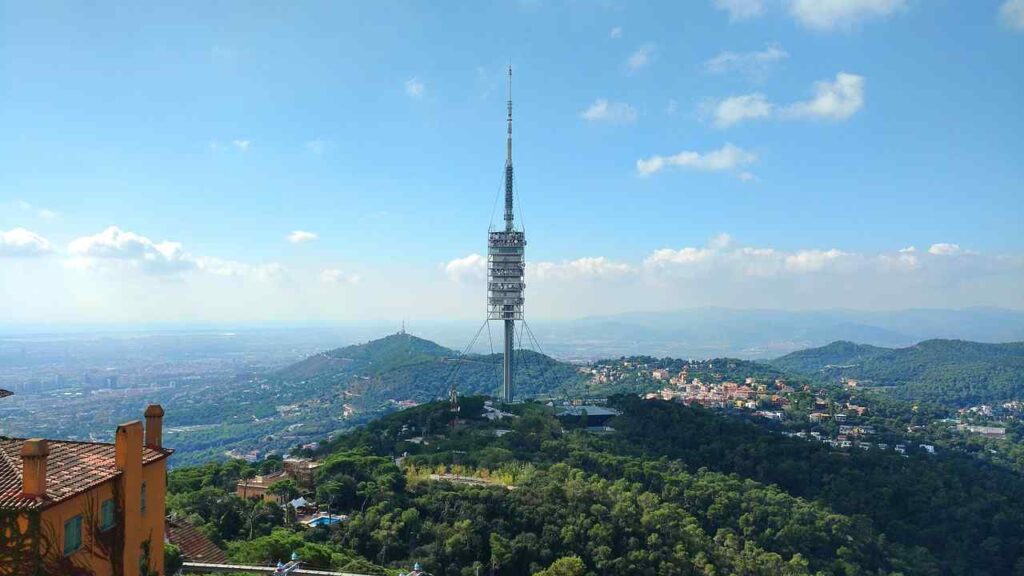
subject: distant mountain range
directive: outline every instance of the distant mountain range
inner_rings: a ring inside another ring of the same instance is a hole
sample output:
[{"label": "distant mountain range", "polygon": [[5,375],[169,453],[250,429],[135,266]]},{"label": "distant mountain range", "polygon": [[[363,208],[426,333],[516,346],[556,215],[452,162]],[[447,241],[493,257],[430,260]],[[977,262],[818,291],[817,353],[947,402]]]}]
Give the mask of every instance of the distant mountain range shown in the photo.
[{"label": "distant mountain range", "polygon": [[[344,431],[412,403],[422,403],[445,398],[453,383],[461,395],[497,396],[501,385],[501,357],[497,354],[463,354],[429,340],[399,332],[379,339],[321,352],[269,373],[245,374],[219,384],[204,384],[191,393],[192,404],[174,419],[177,427],[197,427],[195,432],[177,434],[178,462],[191,463],[218,456],[230,449],[243,453],[257,446],[263,451],[279,451]],[[891,348],[840,342],[783,356],[769,363],[763,360],[737,371],[736,378],[764,373],[802,374],[820,382],[835,383],[842,377],[858,378],[865,386],[882,387],[898,399],[935,401],[954,407],[1024,398],[1024,344],[991,344],[933,339],[908,348]],[[634,381],[612,384],[596,392],[573,364],[527,350],[517,350],[516,398],[582,396],[590,393],[639,392]],[[730,369],[726,367],[706,366],[720,377]],[[216,429],[205,428],[215,422]]]},{"label": "distant mountain range", "polygon": [[838,341],[822,347],[798,351],[774,360],[769,363],[782,370],[835,381],[850,378],[857,380],[859,386],[890,387],[891,396],[905,400],[935,402],[954,407],[961,407],[985,403],[997,403],[1024,397],[1024,342],[996,344],[951,340],[928,340],[905,348],[889,348]]},{"label": "distant mountain range", "polygon": [[[626,313],[566,320],[530,320],[530,326],[538,342],[537,351],[563,360],[589,360],[637,355],[700,359],[723,357],[766,359],[840,340],[889,347],[905,347],[927,339],[960,339],[981,342],[1024,341],[1024,311],[994,308],[942,309],[912,309],[889,311],[825,310],[811,311],[760,310],[702,307],[675,311]],[[50,327],[0,329],[0,363],[17,364],[54,360],[65,361],[72,353],[76,361],[87,356],[104,367],[133,355],[150,354],[194,358],[198,354],[221,358],[228,354],[239,357],[255,356],[267,365],[282,365],[331,346],[370,341],[401,326],[401,317],[391,322],[367,321],[229,326],[151,326],[146,329],[106,327],[106,332],[70,327],[60,334]],[[408,323],[414,333],[454,350],[463,350],[479,326],[479,321],[457,320],[423,320]],[[500,328],[492,327],[493,342],[482,337],[472,352],[484,354],[500,349]]]},{"label": "distant mountain range", "polygon": [[[850,377],[859,381],[861,386],[886,388],[894,398],[917,401],[930,401],[954,407],[1024,398],[1024,342],[998,344],[934,339],[903,347],[885,347],[840,340],[822,347],[806,349],[762,362],[784,372],[810,376],[822,382],[835,383]],[[501,385],[501,356],[497,354],[462,354],[425,339],[399,332],[376,340],[319,353],[276,372],[275,377],[283,382],[310,390],[341,390],[361,412],[372,411],[391,400],[428,401],[443,397],[454,383],[462,394],[496,395]],[[518,397],[571,394],[582,390],[583,379],[572,365],[529,350],[517,350],[516,380]]]},{"label": "distant mountain range", "polygon": [[695,308],[681,311],[631,313],[556,322],[536,322],[533,329],[545,352],[560,358],[593,358],[640,354],[689,358],[735,357],[747,359],[767,359],[791,352],[842,340],[889,347],[905,347],[927,339],[960,339],[981,342],[1004,342],[1024,340],[1024,311],[989,308],[975,308],[959,310],[919,309],[891,311],[856,311],[840,310],[818,311],[744,310],[721,308]]}]

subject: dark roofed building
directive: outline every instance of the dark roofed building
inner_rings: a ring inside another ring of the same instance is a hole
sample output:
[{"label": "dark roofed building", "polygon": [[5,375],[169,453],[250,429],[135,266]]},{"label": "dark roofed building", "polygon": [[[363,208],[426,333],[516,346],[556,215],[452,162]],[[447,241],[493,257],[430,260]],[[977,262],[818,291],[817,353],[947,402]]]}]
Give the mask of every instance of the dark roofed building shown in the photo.
[{"label": "dark roofed building", "polygon": [[168,541],[180,549],[184,561],[191,562],[214,564],[226,564],[228,559],[224,551],[219,548],[198,529],[186,521],[168,518],[166,522],[166,536]]},{"label": "dark roofed building", "polygon": [[618,410],[602,406],[592,405],[568,406],[557,416],[560,418],[579,418],[586,414],[586,426],[605,426],[609,420],[620,414]]}]

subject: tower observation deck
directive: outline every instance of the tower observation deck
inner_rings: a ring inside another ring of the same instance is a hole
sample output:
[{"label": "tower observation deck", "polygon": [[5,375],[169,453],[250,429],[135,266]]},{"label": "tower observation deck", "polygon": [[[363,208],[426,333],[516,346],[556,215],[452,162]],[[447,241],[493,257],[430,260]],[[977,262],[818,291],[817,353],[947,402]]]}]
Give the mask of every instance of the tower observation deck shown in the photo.
[{"label": "tower observation deck", "polygon": [[504,230],[488,230],[488,320],[499,320],[504,322],[504,340],[502,396],[503,402],[512,402],[514,398],[513,361],[515,322],[523,320],[524,302],[525,251],[526,241],[524,231],[515,229],[513,208],[514,192],[514,178],[512,156],[512,112],[511,85],[512,71],[510,66],[508,73],[509,95],[507,113],[507,138],[504,189]]}]

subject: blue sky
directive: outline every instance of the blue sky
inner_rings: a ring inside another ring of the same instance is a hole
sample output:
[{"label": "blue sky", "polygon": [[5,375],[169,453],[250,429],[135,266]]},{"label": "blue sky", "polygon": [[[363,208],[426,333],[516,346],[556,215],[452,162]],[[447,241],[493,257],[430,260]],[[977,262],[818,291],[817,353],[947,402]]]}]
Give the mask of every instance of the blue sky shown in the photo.
[{"label": "blue sky", "polygon": [[192,2],[167,5],[0,2],[0,323],[205,320],[234,321],[481,316],[481,257],[504,162],[504,67],[514,65],[517,194],[529,238],[528,315],[567,317],[603,312],[711,305],[794,308],[882,308],[989,305],[1024,308],[1024,201],[1024,113],[1024,1],[882,0],[721,0],[655,3],[522,1],[488,3],[418,2]]}]

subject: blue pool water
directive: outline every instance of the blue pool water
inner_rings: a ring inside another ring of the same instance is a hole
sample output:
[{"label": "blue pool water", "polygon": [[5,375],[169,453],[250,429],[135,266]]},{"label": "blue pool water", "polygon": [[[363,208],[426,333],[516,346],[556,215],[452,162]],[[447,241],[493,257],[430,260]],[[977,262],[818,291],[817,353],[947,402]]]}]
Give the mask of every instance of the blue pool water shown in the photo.
[{"label": "blue pool water", "polygon": [[342,520],[338,517],[321,517],[315,519],[308,523],[309,526],[322,526],[335,524],[340,522]]}]

